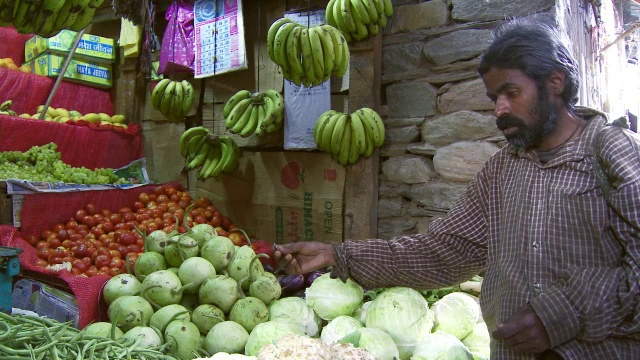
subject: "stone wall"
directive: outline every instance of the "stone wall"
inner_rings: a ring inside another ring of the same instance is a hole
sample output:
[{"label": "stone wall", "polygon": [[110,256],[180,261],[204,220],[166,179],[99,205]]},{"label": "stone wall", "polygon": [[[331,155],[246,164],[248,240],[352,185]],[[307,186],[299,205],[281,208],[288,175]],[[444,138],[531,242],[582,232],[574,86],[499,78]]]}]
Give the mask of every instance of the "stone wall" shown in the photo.
[{"label": "stone wall", "polygon": [[[584,0],[432,0],[428,1],[408,0],[393,0],[395,12],[383,36],[383,107],[382,112],[387,130],[386,143],[381,152],[381,165],[378,216],[378,237],[386,239],[396,235],[423,232],[434,218],[444,216],[489,157],[507,143],[495,124],[492,102],[486,97],[484,87],[476,72],[479,56],[489,46],[492,29],[506,18],[532,17],[560,28],[566,33],[587,33],[578,42],[577,50],[591,48],[591,29],[584,28],[591,13],[590,4],[583,6]],[[584,75],[588,76],[599,70],[593,54],[579,55]],[[597,96],[582,90],[587,96],[581,104],[599,107]],[[567,22],[567,13],[571,14],[574,22]],[[586,23],[579,23],[576,19],[584,19]],[[575,12],[583,12],[577,18]]]}]

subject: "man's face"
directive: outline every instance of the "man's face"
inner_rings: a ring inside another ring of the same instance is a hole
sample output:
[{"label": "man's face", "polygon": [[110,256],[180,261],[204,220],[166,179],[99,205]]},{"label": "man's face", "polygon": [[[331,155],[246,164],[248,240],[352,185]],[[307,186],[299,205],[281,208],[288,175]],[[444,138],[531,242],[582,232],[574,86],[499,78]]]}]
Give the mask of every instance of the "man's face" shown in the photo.
[{"label": "man's face", "polygon": [[538,147],[544,139],[548,135],[556,128],[559,120],[559,115],[557,110],[551,102],[546,87],[539,88],[537,82],[518,69],[499,69],[493,68],[482,77],[489,97],[495,104],[496,123],[507,139],[512,145],[529,149]]}]

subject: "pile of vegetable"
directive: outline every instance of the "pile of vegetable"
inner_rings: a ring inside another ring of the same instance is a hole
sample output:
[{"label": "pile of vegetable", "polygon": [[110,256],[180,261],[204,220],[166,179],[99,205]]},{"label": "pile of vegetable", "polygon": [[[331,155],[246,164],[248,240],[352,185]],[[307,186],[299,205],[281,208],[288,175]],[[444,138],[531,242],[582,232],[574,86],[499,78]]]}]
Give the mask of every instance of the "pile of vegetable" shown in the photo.
[{"label": "pile of vegetable", "polygon": [[[80,331],[73,327],[72,322],[58,322],[54,320],[27,315],[14,314],[10,315],[0,312],[0,358],[5,360],[18,359],[88,359],[99,358],[126,359],[175,360],[173,356],[165,355],[161,347],[156,349],[148,347],[139,339],[121,337],[117,340],[94,332],[89,328]],[[105,332],[108,336],[110,328]]]},{"label": "pile of vegetable", "polygon": [[209,200],[204,197],[194,201],[188,192],[183,192],[170,185],[160,185],[155,187],[152,193],[141,192],[131,207],[123,207],[117,210],[99,209],[91,203],[76,211],[74,215],[65,222],[54,225],[40,234],[27,237],[26,240],[35,248],[38,258],[36,265],[41,267],[54,269],[63,268],[76,275],[94,276],[103,275],[113,276],[127,272],[126,265],[127,260],[133,265],[144,248],[143,236],[136,229],[146,234],[161,229],[166,233],[174,232],[183,233],[187,231],[186,226],[196,226],[206,224],[216,228],[217,233],[229,236],[235,244],[242,244],[245,238],[239,233],[228,234],[228,231],[236,227],[228,217],[223,216]]}]

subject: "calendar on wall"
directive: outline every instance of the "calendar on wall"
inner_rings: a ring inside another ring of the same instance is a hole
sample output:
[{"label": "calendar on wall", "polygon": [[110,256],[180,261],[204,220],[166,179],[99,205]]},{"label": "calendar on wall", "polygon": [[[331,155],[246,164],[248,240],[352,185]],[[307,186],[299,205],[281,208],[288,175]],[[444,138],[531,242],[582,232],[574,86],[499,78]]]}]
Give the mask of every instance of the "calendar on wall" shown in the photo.
[{"label": "calendar on wall", "polygon": [[195,65],[194,78],[200,78],[209,77],[215,75],[248,68],[246,52],[242,6],[241,0],[199,0],[194,3],[195,27]]}]

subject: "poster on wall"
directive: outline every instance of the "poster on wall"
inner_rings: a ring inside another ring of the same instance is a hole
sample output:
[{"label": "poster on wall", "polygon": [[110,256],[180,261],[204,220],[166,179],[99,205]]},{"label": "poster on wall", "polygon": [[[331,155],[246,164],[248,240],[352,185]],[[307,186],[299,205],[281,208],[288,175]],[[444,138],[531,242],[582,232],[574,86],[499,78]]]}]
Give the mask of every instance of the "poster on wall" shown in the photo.
[{"label": "poster on wall", "polygon": [[[322,113],[330,109],[331,105],[330,93],[331,89],[329,80],[312,87],[299,86],[289,80],[285,80],[284,88],[285,106],[284,148],[288,150],[311,150],[317,147],[313,138],[313,129],[316,121]],[[299,13],[288,13],[284,16],[299,24],[306,26],[314,26],[325,22],[325,11],[322,10]]]},{"label": "poster on wall", "polygon": [[215,75],[248,68],[247,60],[242,7],[242,0],[199,0],[194,3],[195,27],[195,65],[194,78],[200,78],[209,77]]}]

